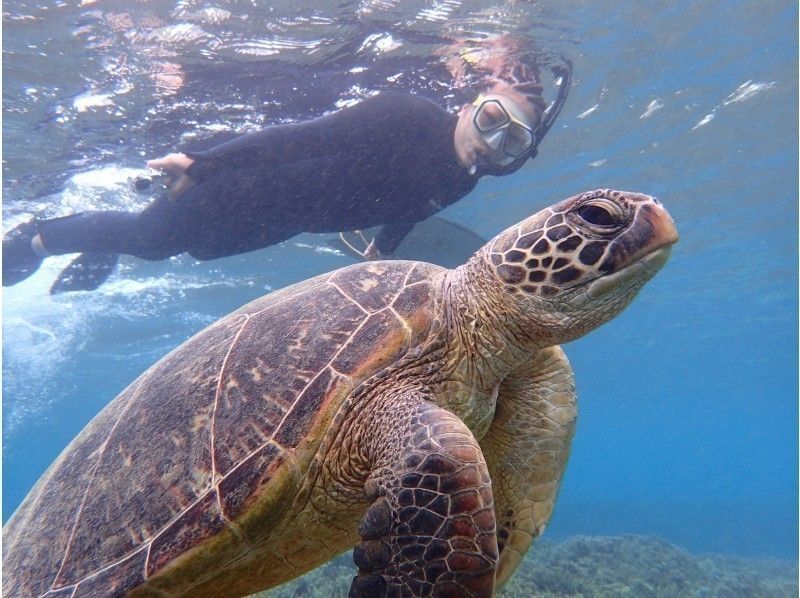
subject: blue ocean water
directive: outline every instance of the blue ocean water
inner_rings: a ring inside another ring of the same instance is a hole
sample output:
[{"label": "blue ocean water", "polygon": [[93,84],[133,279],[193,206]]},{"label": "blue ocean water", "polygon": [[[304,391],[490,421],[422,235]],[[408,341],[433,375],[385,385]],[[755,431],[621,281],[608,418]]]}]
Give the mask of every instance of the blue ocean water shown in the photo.
[{"label": "blue ocean water", "polygon": [[[798,286],[797,251],[797,8],[794,2],[620,2],[611,6],[581,1],[542,3],[392,2],[314,3],[298,18],[295,6],[243,7],[238,4],[97,2],[5,3],[3,46],[4,231],[31,213],[58,214],[94,208],[136,208],[147,200],[128,192],[127,181],[146,160],[199,137],[317,114],[320,100],[303,105],[303,85],[326,79],[330,108],[368,92],[358,74],[398,68],[428,95],[436,95],[419,75],[444,32],[512,30],[575,62],[574,88],[562,113],[535,160],[511,177],[483,179],[475,191],[442,214],[487,238],[550,203],[586,189],[612,187],[656,194],[672,213],[682,237],[669,263],[621,317],[566,348],[576,372],[581,412],[572,455],[547,538],[584,534],[655,534],[694,551],[797,558]],[[34,277],[3,292],[3,519],[7,519],[51,461],[109,400],[166,352],[220,316],[263,293],[353,261],[327,247],[323,236],[306,236],[251,254],[202,263],[185,257],[152,263],[125,257],[117,274],[96,292],[48,296],[47,289],[68,258],[50,259]],[[281,66],[274,89],[297,91],[291,102],[275,90],[259,99],[263,76]],[[344,68],[355,80],[336,90],[330,73]],[[422,65],[415,72],[407,56]]]}]

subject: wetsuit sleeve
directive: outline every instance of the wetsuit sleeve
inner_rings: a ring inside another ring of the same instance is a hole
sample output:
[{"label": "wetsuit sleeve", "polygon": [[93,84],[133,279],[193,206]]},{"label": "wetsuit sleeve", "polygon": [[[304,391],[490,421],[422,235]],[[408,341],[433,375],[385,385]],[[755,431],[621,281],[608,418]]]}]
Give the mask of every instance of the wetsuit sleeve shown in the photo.
[{"label": "wetsuit sleeve", "polygon": [[396,222],[383,225],[375,236],[374,240],[375,246],[382,255],[391,255],[407,235],[413,228],[415,223],[409,222]]},{"label": "wetsuit sleeve", "polygon": [[238,137],[204,151],[187,152],[188,156],[195,161],[186,172],[193,179],[199,182],[217,175],[244,169],[257,168],[281,159],[298,159],[292,155],[302,151],[302,157],[312,157],[312,148],[316,148],[327,124],[325,118],[319,118],[308,122],[273,126],[258,132]]}]

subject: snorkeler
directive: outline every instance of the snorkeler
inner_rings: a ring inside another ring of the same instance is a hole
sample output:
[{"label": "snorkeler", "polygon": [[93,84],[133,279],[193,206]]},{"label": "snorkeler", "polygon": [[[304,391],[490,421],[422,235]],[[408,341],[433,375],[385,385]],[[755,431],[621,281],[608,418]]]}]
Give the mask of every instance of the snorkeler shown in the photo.
[{"label": "snorkeler", "polygon": [[68,282],[61,290],[94,289],[113,271],[119,253],[159,261],[184,252],[203,261],[265,248],[303,232],[336,232],[382,226],[362,253],[367,260],[391,255],[413,226],[470,193],[481,176],[511,174],[536,155],[539,143],[552,125],[567,95],[571,74],[569,66],[552,68],[554,76],[560,79],[558,96],[547,110],[538,72],[518,64],[499,69],[474,101],[453,114],[433,102],[408,93],[381,92],[353,106],[306,122],[272,126],[256,133],[244,135],[205,151],[170,154],[147,165],[166,174],[165,189],[141,212],[97,211],[50,219],[28,221],[14,228],[3,240],[3,286],[14,285],[35,273],[45,256],[82,253],[59,278]]}]

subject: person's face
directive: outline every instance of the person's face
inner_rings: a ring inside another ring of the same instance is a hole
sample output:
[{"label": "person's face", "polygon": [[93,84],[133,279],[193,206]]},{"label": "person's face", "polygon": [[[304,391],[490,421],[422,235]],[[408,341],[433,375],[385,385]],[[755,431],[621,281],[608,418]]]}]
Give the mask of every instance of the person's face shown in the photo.
[{"label": "person's face", "polygon": [[528,152],[533,142],[533,132],[539,122],[539,115],[522,94],[517,93],[507,85],[497,85],[488,92],[479,96],[475,103],[463,106],[459,113],[459,119],[454,138],[455,148],[460,164],[468,169],[480,159],[500,165],[507,165]]}]

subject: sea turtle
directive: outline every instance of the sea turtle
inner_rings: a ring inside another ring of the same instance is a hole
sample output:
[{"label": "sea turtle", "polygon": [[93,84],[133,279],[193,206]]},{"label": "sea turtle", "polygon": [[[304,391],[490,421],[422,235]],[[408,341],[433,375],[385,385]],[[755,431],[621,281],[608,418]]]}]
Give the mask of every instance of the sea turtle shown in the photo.
[{"label": "sea turtle", "polygon": [[452,270],[416,261],[364,262],[307,280],[253,301],[192,337],[145,372],[93,419],[41,478],[4,528],[3,586],[7,596],[238,596],[284,583],[352,547],[359,572],[351,586],[351,596],[414,595],[488,596],[509,577],[549,519],[568,456],[576,412],[573,376],[559,344],[580,336],[618,314],[665,262],[678,235],[668,214],[653,197],[635,193],[601,190],[576,195],[536,214],[496,236],[462,266]]}]

